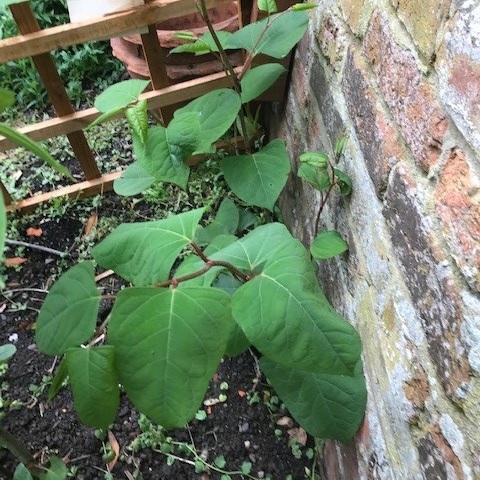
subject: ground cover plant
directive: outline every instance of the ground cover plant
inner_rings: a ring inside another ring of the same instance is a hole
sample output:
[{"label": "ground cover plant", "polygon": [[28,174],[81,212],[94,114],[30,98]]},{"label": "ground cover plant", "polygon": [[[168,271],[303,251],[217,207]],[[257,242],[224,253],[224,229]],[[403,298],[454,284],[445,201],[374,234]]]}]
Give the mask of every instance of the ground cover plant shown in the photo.
[{"label": "ground cover plant", "polygon": [[[188,450],[197,474],[205,470],[217,471],[224,480],[234,475],[252,478],[248,464],[235,471],[226,470],[221,455],[209,464],[186,443],[172,441],[163,429],[179,428],[201,415],[198,409],[224,356],[236,356],[253,347],[259,358],[259,365],[291,414],[311,436],[346,441],[355,433],[365,409],[365,388],[360,362],[361,342],[353,327],[336,314],[319,288],[311,258],[326,258],[345,251],[346,246],[336,232],[318,233],[310,252],[277,221],[258,225],[247,207],[265,209],[273,221],[275,204],[290,172],[290,163],[283,142],[274,139],[265,145],[259,140],[257,121],[247,105],[273,83],[283,71],[276,63],[251,68],[253,58],[260,53],[284,57],[303,34],[309,19],[303,4],[277,15],[273,2],[260,2],[259,7],[268,12],[267,18],[232,35],[216,35],[206,15],[205,5],[199,4],[210,31],[199,39],[183,31],[182,37],[191,41],[177,50],[218,52],[232,81],[232,88],[213,91],[177,110],[170,124],[149,126],[145,102],[137,99],[147,82],[130,81],[115,85],[98,97],[96,105],[104,114],[102,120],[122,109],[132,128],[136,160],[115,184],[115,191],[123,196],[136,195],[163,181],[188,190],[190,170],[185,160],[197,153],[215,154],[214,143],[230,129],[241,132],[247,152],[220,158],[218,166],[232,194],[218,205],[218,211],[205,222],[206,208],[194,208],[160,220],[121,224],[92,249],[93,261],[83,261],[73,266],[50,288],[36,323],[36,341],[41,352],[62,357],[48,395],[53,398],[68,377],[78,414],[83,423],[106,431],[115,422],[123,391],[142,414],[163,427],[154,435],[157,448],[171,461],[178,458],[178,449]],[[352,188],[348,177],[323,155],[310,153],[303,157],[299,175],[322,192],[320,212],[335,185],[347,196]],[[112,269],[124,282],[120,291],[105,293],[98,291],[95,268]],[[245,69],[238,74],[232,69],[224,50],[242,47],[249,52]],[[106,449],[104,461],[117,457]],[[51,469],[64,468],[52,458]],[[342,145],[339,141],[334,157],[341,155]]]}]

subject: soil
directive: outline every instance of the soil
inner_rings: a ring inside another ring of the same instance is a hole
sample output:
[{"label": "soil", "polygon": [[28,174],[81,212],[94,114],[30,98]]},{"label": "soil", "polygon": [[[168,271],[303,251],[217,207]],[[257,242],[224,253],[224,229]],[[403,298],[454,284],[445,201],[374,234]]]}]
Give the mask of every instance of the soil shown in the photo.
[{"label": "soil", "polygon": [[[67,259],[38,250],[28,249],[20,255],[27,260],[19,267],[6,269],[5,288],[0,299],[0,345],[12,341],[18,348],[0,382],[0,425],[12,434],[32,452],[38,464],[48,464],[49,455],[56,454],[70,466],[78,468],[73,478],[90,480],[108,478],[106,462],[102,460],[102,441],[97,438],[93,429],[82,426],[76,415],[69,387],[63,388],[51,402],[46,401],[51,375],[59,360],[41,354],[36,347],[34,337],[35,320],[45,294],[59,273],[77,260],[79,240],[85,232],[86,222],[70,211],[51,219],[44,208],[38,216],[17,219],[19,232],[25,232],[20,240],[71,253]],[[251,477],[231,474],[231,478],[304,479],[315,461],[308,458],[314,449],[313,439],[304,437],[304,431],[291,421],[289,413],[275,405],[275,394],[257,370],[257,353],[251,350],[236,358],[225,358],[211,382],[206,399],[217,399],[223,392],[228,399],[211,406],[198,406],[208,413],[206,420],[194,420],[184,429],[166,432],[175,441],[192,444],[203,459],[212,464],[216,457],[223,455],[226,461],[225,471],[239,470],[244,462],[252,462]],[[196,474],[192,455],[175,453],[182,457],[169,466],[166,456],[158,451],[159,446],[134,451],[129,447],[135,439],[136,444],[148,443],[139,426],[140,415],[127,399],[123,397],[116,422],[110,430],[120,447],[118,459],[111,472],[114,479],[221,479],[221,474],[211,469]],[[114,194],[105,194],[96,210],[97,220],[119,216],[121,221],[149,217],[149,206],[142,203],[128,205]],[[6,450],[0,450],[0,466],[5,472],[1,479],[10,479],[18,461]],[[110,276],[98,285],[111,291],[119,288],[121,282]],[[26,236],[26,228],[41,227],[41,237]],[[19,255],[11,248],[6,257]],[[228,384],[228,390],[221,390],[222,381]],[[1,399],[11,405],[1,407]]]}]

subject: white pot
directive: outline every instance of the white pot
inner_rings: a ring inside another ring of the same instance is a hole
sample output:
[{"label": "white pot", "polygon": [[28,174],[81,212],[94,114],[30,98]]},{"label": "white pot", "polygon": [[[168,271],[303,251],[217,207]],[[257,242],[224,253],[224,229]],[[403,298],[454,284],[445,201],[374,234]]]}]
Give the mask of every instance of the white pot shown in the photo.
[{"label": "white pot", "polygon": [[[107,14],[130,9],[144,4],[144,0],[67,0],[68,9],[71,22],[80,22],[95,18],[101,17]],[[143,28],[136,33],[146,33],[149,29]]]}]

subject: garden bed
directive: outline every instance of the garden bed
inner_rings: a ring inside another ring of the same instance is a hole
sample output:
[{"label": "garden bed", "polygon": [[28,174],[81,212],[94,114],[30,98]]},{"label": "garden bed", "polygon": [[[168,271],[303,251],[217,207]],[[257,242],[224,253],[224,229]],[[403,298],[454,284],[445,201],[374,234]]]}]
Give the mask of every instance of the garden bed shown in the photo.
[{"label": "garden bed", "polygon": [[[50,455],[57,455],[65,460],[73,478],[97,479],[108,478],[108,469],[102,455],[118,442],[119,454],[112,472],[113,478],[176,479],[220,479],[224,475],[217,470],[241,472],[223,478],[244,478],[297,479],[312,478],[315,460],[315,444],[293,421],[265,380],[259,373],[256,352],[251,350],[236,358],[225,358],[214,377],[206,396],[207,404],[199,407],[197,418],[185,429],[163,432],[140,416],[123,396],[116,423],[112,426],[110,442],[92,429],[84,427],[77,418],[69,388],[63,388],[51,402],[46,401],[55,365],[52,358],[40,353],[35,345],[34,335],[37,312],[47,291],[58,276],[80,258],[89,258],[89,249],[119,223],[163,218],[169,213],[179,213],[190,208],[207,205],[214,214],[221,199],[227,194],[220,175],[213,164],[200,167],[202,173],[195,176],[188,193],[169,187],[150,189],[143,196],[125,199],[111,193],[81,202],[56,201],[39,209],[33,215],[9,218],[8,238],[35,244],[70,254],[63,258],[55,254],[29,248],[10,246],[7,256],[13,264],[4,270],[5,286],[0,303],[0,343],[13,342],[18,349],[1,378],[2,426],[17,437],[35,456],[38,462],[47,462]],[[122,284],[115,276],[109,276],[97,283],[104,293],[117,292]],[[16,461],[6,450],[0,452],[0,465],[7,471],[13,471]],[[102,305],[104,316],[110,305]],[[175,441],[189,446],[174,445]]]}]

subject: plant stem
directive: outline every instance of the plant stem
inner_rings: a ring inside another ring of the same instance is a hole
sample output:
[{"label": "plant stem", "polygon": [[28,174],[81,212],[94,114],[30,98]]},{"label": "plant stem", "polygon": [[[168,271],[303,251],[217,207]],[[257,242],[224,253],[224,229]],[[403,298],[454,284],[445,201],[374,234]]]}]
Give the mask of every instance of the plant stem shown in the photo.
[{"label": "plant stem", "polygon": [[[235,71],[219,39],[208,15],[208,13],[205,0],[199,0],[198,6],[202,17],[208,29],[217,48],[225,72],[230,76],[234,90],[235,90],[240,97],[242,88],[241,87],[240,80]],[[245,116],[241,108],[239,113],[239,117],[241,125],[242,134],[245,139],[245,144],[247,153],[250,153],[250,140],[245,120]]]},{"label": "plant stem", "polygon": [[319,209],[316,216],[315,223],[315,228],[314,237],[318,236],[319,230],[319,225],[320,217],[322,213],[328,199],[332,191],[336,184],[335,175],[333,167],[331,164],[329,164],[331,168],[332,173],[332,177],[330,186],[325,194],[321,191],[321,200]]}]

